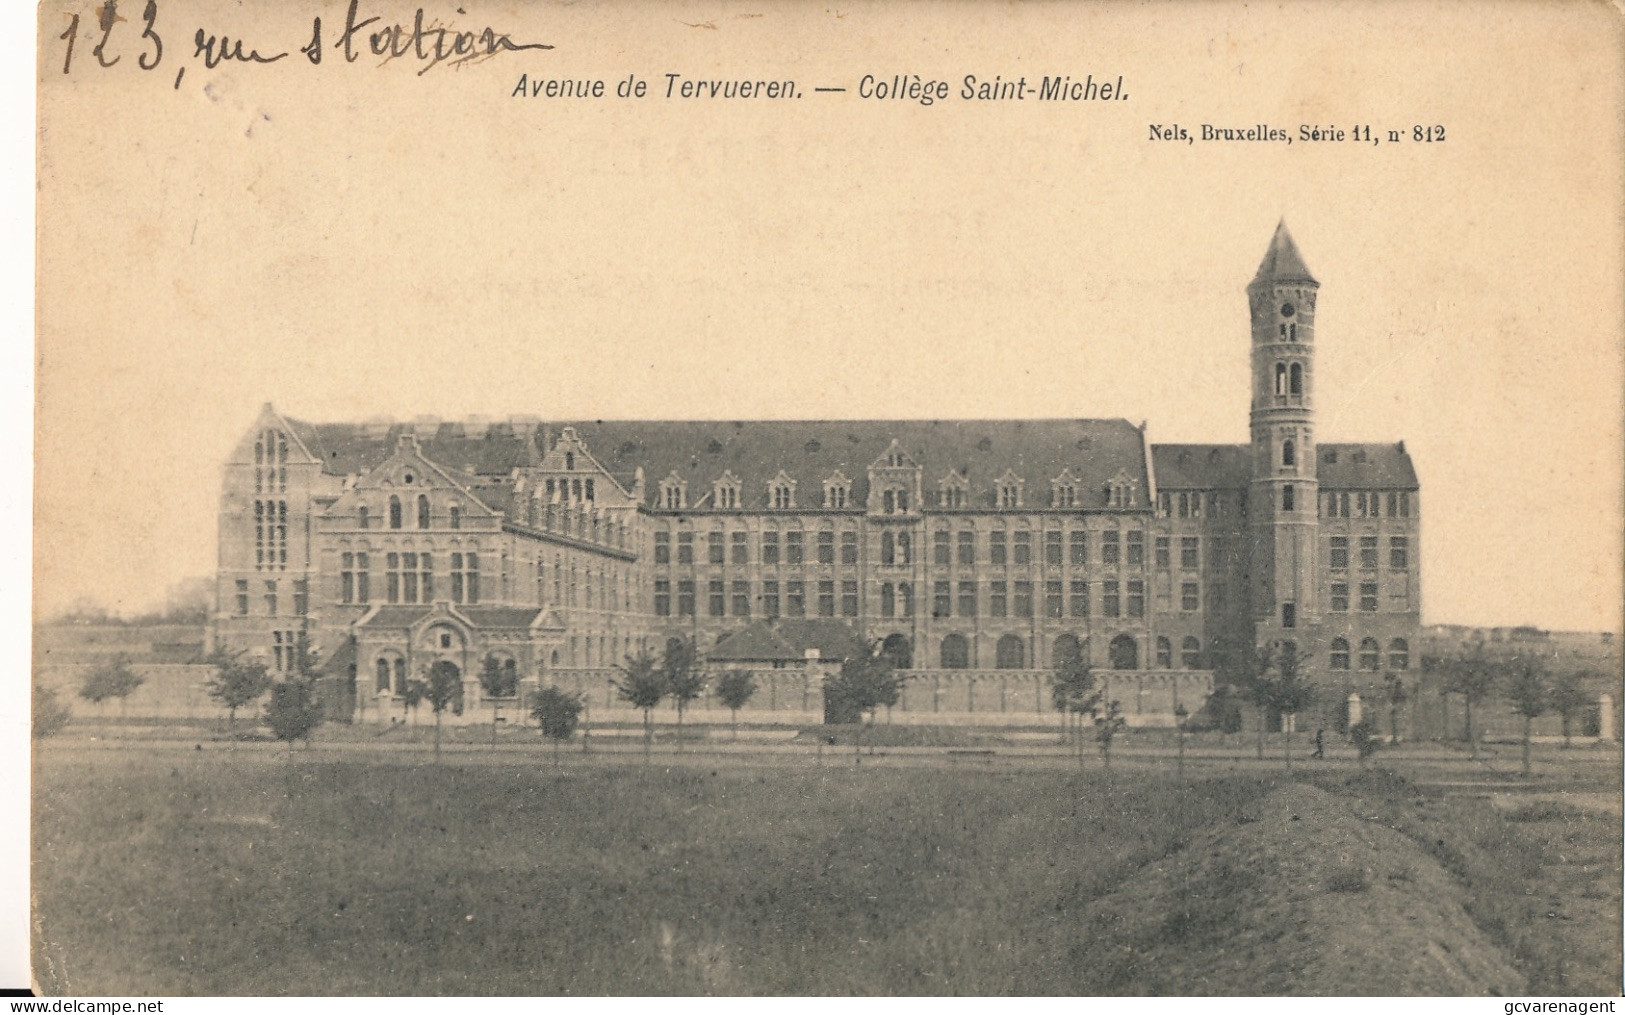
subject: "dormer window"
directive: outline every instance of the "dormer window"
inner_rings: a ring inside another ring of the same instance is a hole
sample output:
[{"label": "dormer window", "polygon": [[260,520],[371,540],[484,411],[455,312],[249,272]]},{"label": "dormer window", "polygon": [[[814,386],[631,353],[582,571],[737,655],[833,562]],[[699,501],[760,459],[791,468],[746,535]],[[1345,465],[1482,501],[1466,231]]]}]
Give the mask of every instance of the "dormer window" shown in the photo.
[{"label": "dormer window", "polygon": [[995,489],[997,506],[1001,509],[1015,509],[1022,506],[1022,481],[1013,472],[1008,470],[996,483]]},{"label": "dormer window", "polygon": [[388,502],[388,528],[393,529],[402,529],[402,506],[399,497],[392,495]]},{"label": "dormer window", "polygon": [[573,471],[575,464],[575,456],[573,451],[567,451],[565,454],[565,465],[566,471]]},{"label": "dormer window", "polygon": [[1073,508],[1077,506],[1077,488],[1076,483],[1069,470],[1064,470],[1062,474],[1052,481],[1052,506],[1056,508]]},{"label": "dormer window", "polygon": [[1105,486],[1106,502],[1109,507],[1121,509],[1134,507],[1136,500],[1136,482],[1124,472],[1120,472]]},{"label": "dormer window", "polygon": [[431,525],[431,511],[429,498],[425,495],[419,495],[417,499],[417,528],[422,529],[428,529]]},{"label": "dormer window", "polygon": [[941,507],[953,509],[960,509],[965,507],[968,497],[968,478],[961,472],[955,470],[949,472],[939,483],[939,503]]},{"label": "dormer window", "polygon": [[667,510],[683,510],[686,506],[686,483],[674,472],[660,483],[658,505]]},{"label": "dormer window", "polygon": [[739,509],[740,503],[740,481],[728,470],[714,485],[713,490],[714,504],[718,509],[729,510]]},{"label": "dormer window", "polygon": [[850,497],[850,480],[838,471],[825,480],[824,487],[824,504],[826,508],[846,508]]},{"label": "dormer window", "polygon": [[772,508],[778,510],[787,510],[795,508],[795,481],[782,471],[768,483],[768,492],[769,502]]},{"label": "dormer window", "polygon": [[363,504],[358,506],[358,527],[364,530],[369,528],[370,520],[370,511],[367,505]]}]

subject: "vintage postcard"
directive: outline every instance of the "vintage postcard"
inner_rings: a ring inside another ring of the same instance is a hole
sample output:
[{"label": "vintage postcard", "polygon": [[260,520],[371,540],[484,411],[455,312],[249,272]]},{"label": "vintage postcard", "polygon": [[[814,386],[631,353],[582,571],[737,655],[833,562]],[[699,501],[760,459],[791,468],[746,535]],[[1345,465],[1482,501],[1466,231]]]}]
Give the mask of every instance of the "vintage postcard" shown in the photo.
[{"label": "vintage postcard", "polygon": [[39,4],[29,984],[42,995],[85,997],[604,995],[1613,996],[1620,990],[1621,417],[1625,372],[1625,21],[1607,3],[909,3],[47,0]]}]

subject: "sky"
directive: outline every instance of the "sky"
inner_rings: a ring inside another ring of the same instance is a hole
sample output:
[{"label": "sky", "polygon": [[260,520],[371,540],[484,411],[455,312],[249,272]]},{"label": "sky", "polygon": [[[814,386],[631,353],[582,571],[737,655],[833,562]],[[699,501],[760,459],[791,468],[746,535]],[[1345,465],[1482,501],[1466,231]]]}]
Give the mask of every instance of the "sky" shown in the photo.
[{"label": "sky", "polygon": [[[265,402],[298,419],[537,414],[547,418],[810,418],[1119,417],[1148,422],[1154,442],[1246,441],[1249,326],[1244,288],[1283,217],[1319,281],[1316,430],[1319,441],[1406,441],[1422,482],[1423,621],[1620,630],[1623,279],[1621,25],[1602,5],[1061,5],[786,5],[460,4],[430,14],[556,46],[457,67],[328,58],[203,67],[185,45],[200,26],[276,50],[303,45],[318,14],[332,44],[343,6],[308,2],[267,11],[164,0],[168,63],[148,74],[134,65],[141,20],[128,10],[120,64],[100,69],[84,36],[65,75],[60,34],[75,6],[41,5],[34,608],[45,615],[87,597],[126,613],[152,608],[177,581],[213,572],[221,463]],[[1128,99],[1091,104],[959,100],[964,75],[1123,79]],[[790,78],[807,94],[792,102],[663,99],[666,76]],[[651,97],[579,101],[511,96],[520,76],[648,80]],[[928,106],[860,97],[863,75],[948,79],[954,98]],[[1150,125],[1284,128],[1294,143],[1151,141]],[[1298,141],[1300,125],[1370,126],[1382,144]],[[1410,141],[1420,125],[1445,127],[1445,141]]]}]

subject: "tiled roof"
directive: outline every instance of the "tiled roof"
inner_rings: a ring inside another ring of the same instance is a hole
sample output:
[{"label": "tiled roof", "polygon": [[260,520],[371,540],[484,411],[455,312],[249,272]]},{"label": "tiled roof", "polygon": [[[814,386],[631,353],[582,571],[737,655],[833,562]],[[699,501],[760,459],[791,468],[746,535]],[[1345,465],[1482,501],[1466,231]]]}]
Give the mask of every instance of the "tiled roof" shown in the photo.
[{"label": "tiled roof", "polygon": [[[1104,507],[1106,484],[1123,472],[1146,491],[1143,433],[1126,420],[1041,420],[905,421],[637,421],[555,422],[517,431],[508,423],[493,424],[482,434],[471,434],[460,424],[443,423],[418,443],[422,455],[468,483],[486,504],[496,508],[511,501],[511,489],[492,490],[488,479],[540,461],[550,437],[572,424],[592,454],[627,489],[637,469],[645,470],[647,504],[657,501],[660,481],[674,471],[688,483],[688,506],[706,507],[713,482],[730,470],[741,482],[741,508],[765,508],[769,505],[768,483],[782,468],[797,484],[796,503],[803,508],[822,505],[824,481],[839,469],[852,483],[850,504],[861,507],[867,495],[867,468],[883,456],[893,439],[922,467],[922,490],[932,504],[939,482],[952,469],[966,474],[970,484],[969,508],[994,506],[994,482],[1009,469],[1024,481],[1024,499],[1029,508],[1050,506],[1050,481],[1070,468],[1082,507]],[[290,419],[288,424],[331,474],[356,475],[385,461],[412,424],[312,424]]]},{"label": "tiled roof", "polygon": [[864,643],[850,625],[836,620],[787,620],[773,622],[757,621],[722,638],[707,655],[710,660],[763,662],[804,660],[808,649],[817,649],[822,660],[840,660],[864,651]]},{"label": "tiled roof", "polygon": [[432,608],[425,606],[400,606],[381,606],[357,626],[368,628],[399,629],[407,628],[428,614]]},{"label": "tiled roof", "polygon": [[766,621],[758,621],[725,636],[707,654],[708,659],[716,661],[778,661],[803,658],[802,653],[794,652],[789,645],[777,636]]},{"label": "tiled roof", "polygon": [[1316,282],[1303,260],[1282,219],[1278,226],[1253,282]]},{"label": "tiled roof", "polygon": [[477,629],[527,629],[543,610],[533,607],[459,606],[455,610],[468,619]]},{"label": "tiled roof", "polygon": [[1158,489],[1239,489],[1247,487],[1251,478],[1250,445],[1179,444],[1159,445],[1152,446],[1152,455]]},{"label": "tiled roof", "polygon": [[1417,490],[1419,485],[1411,459],[1402,442],[1395,444],[1321,444],[1318,448],[1317,478],[1323,488],[1349,489],[1374,488]]},{"label": "tiled roof", "polygon": [[603,421],[574,424],[594,456],[613,474],[628,475],[641,466],[646,476],[646,502],[655,503],[661,481],[674,471],[687,482],[689,507],[708,507],[712,483],[730,470],[741,482],[741,507],[752,510],[769,507],[768,483],[782,468],[796,483],[796,504],[804,508],[822,505],[824,481],[838,470],[852,482],[850,503],[861,507],[868,494],[867,469],[885,454],[893,439],[922,468],[921,481],[927,504],[934,504],[938,483],[953,469],[969,476],[969,507],[993,507],[995,481],[1009,469],[1024,481],[1024,500],[1030,508],[1050,505],[1050,481],[1069,468],[1077,481],[1080,506],[1104,506],[1106,484],[1121,472],[1136,482],[1143,499],[1147,486],[1142,432],[1126,420],[1049,420],[891,421],[729,421],[685,422]]},{"label": "tiled roof", "polygon": [[[461,423],[440,423],[432,435],[426,435],[418,442],[423,455],[454,475],[506,476],[514,469],[539,462],[538,441],[541,432],[523,429],[517,431],[508,423],[492,423],[483,434],[470,434]],[[400,435],[416,429],[409,422],[376,427],[355,423],[315,424],[288,418],[288,425],[322,463],[325,472],[337,475],[354,475],[371,468],[386,460],[396,447]]]}]

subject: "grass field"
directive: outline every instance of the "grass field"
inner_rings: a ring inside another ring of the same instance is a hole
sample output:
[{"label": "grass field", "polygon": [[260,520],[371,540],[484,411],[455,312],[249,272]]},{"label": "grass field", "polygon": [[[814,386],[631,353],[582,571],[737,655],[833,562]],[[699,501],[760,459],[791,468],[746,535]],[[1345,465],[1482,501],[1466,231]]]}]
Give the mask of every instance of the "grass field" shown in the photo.
[{"label": "grass field", "polygon": [[[42,752],[35,781],[36,976],[47,993],[210,994],[1029,994],[1135,992],[1135,984],[1107,978],[1088,908],[1133,875],[1177,854],[1202,831],[1243,824],[1274,786],[1269,777],[1237,776],[1182,783],[1164,775],[831,767],[826,769],[582,767],[554,771],[544,764],[411,766],[284,757],[281,752],[121,750],[97,754],[49,747]],[[1408,821],[1473,889],[1479,920],[1540,988],[1617,989],[1618,884],[1605,857],[1618,854],[1618,823],[1568,811],[1501,816],[1480,803],[1481,823],[1409,806],[1393,798],[1394,824]],[[1539,860],[1549,842],[1582,836],[1602,867],[1568,874],[1564,896],[1595,895],[1584,921],[1545,920],[1543,942],[1524,941],[1516,924],[1549,910]],[[1585,968],[1565,968],[1562,955],[1581,956]],[[1181,970],[1164,970],[1177,993]]]}]

